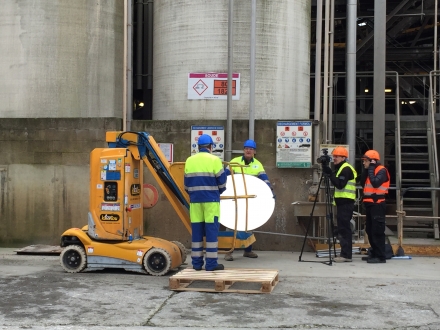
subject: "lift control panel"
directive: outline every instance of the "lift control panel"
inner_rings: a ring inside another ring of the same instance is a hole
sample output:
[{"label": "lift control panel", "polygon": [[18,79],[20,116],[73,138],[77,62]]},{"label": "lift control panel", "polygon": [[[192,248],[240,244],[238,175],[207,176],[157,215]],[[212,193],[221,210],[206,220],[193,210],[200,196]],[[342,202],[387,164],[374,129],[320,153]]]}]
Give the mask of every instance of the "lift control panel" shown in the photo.
[{"label": "lift control panel", "polygon": [[133,157],[132,153],[127,148],[97,148],[92,151],[90,160],[91,176],[90,180],[89,233],[95,240],[127,240],[139,238],[143,231],[142,211],[143,212],[141,189],[143,170],[141,163]]}]

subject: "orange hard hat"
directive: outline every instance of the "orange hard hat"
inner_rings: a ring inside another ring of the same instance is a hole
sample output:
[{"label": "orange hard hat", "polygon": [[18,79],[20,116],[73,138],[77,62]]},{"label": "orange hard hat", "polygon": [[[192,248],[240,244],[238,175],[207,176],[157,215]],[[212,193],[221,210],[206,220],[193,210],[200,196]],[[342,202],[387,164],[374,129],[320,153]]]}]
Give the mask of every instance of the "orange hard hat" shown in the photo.
[{"label": "orange hard hat", "polygon": [[372,159],[376,160],[380,160],[380,158],[379,153],[375,150],[369,150],[360,158],[362,159],[366,159],[370,160]]},{"label": "orange hard hat", "polygon": [[348,158],[348,153],[347,149],[341,146],[336,147],[332,152],[332,155],[335,156],[342,156]]}]

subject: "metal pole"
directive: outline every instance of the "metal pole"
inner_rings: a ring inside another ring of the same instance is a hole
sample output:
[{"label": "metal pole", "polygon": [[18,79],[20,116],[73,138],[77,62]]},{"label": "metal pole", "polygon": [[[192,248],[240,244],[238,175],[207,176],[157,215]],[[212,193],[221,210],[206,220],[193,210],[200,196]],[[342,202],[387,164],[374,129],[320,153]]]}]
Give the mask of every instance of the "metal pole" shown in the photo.
[{"label": "metal pole", "polygon": [[255,120],[255,67],[256,45],[256,0],[252,0],[251,17],[251,37],[250,60],[250,97],[249,120],[249,139],[254,140]]},{"label": "metal pole", "polygon": [[122,108],[123,112],[122,116],[123,121],[123,125],[122,130],[126,132],[127,110],[127,74],[126,70],[127,56],[127,1],[129,0],[124,0],[124,14],[123,37],[123,92],[122,90],[123,95]]},{"label": "metal pole", "polygon": [[328,61],[329,55],[329,30],[330,8],[330,0],[325,0],[325,23],[324,46],[324,66],[323,79],[324,77],[323,84],[323,119],[322,142],[327,144],[327,137],[328,115],[328,96],[329,80],[328,69],[329,65]]},{"label": "metal pole", "polygon": [[353,167],[355,164],[356,142],[356,41],[357,19],[357,0],[348,0],[347,5],[347,35],[346,64],[346,97],[347,95],[346,104],[346,112],[347,116],[346,125],[346,142],[349,146],[349,162]]},{"label": "metal pole", "polygon": [[382,163],[385,163],[385,92],[385,68],[386,36],[386,1],[380,0],[375,0],[374,7],[375,18],[374,19],[374,75],[373,98],[373,110],[374,114],[373,119],[373,148],[380,153]]},{"label": "metal pole", "polygon": [[132,48],[132,20],[133,0],[129,0],[127,4],[128,4],[127,13],[127,67],[126,71],[127,77],[126,76],[127,82],[127,117],[126,130],[129,131],[131,130],[131,124],[133,113],[133,80],[132,61],[132,57],[133,53]]},{"label": "metal pole", "polygon": [[137,10],[136,11],[136,89],[142,89],[142,74],[143,72],[142,68],[142,64],[143,32],[143,4],[141,0],[138,0],[136,3]]},{"label": "metal pole", "polygon": [[397,227],[398,243],[399,247],[402,247],[403,241],[403,222],[406,213],[403,210],[403,195],[401,195],[402,181],[401,150],[401,138],[400,117],[401,113],[400,96],[400,87],[399,76],[398,72],[395,72],[396,76],[396,89],[395,112],[396,119],[395,124],[395,149],[396,183],[396,199]]},{"label": "metal pole", "polygon": [[[435,0],[435,4],[434,25],[434,56],[433,71],[437,71],[437,51],[438,53],[437,46],[437,27],[438,17],[437,19],[438,11],[438,0]],[[437,83],[437,77],[434,77],[433,94],[434,101],[433,106],[433,113],[436,114],[437,112]]]},{"label": "metal pole", "polygon": [[147,89],[152,90],[153,86],[153,8],[154,4],[153,1],[149,1],[148,4],[148,26],[147,47],[148,47],[147,54],[148,61],[147,66]]},{"label": "metal pole", "polygon": [[329,143],[332,143],[333,131],[332,127],[333,115],[333,89],[334,81],[333,76],[334,54],[334,4],[335,6],[334,0],[331,0],[330,7],[330,42],[329,40],[330,47],[329,70],[329,90],[328,113],[328,128],[327,139]]},{"label": "metal pole", "polygon": [[[320,123],[321,101],[321,59],[322,37],[322,0],[317,0],[317,10],[316,27],[315,68],[315,86],[314,109],[314,120],[318,123]],[[314,125],[314,158],[315,160],[319,157],[320,153],[320,125]],[[313,182],[319,182],[319,177],[317,171],[314,171],[313,178]]]},{"label": "metal pole", "polygon": [[226,157],[225,161],[230,161],[232,157],[232,95],[232,86],[233,64],[233,6],[234,2],[233,0],[229,0],[228,21],[228,70],[227,101],[227,110],[226,147],[225,155]]}]

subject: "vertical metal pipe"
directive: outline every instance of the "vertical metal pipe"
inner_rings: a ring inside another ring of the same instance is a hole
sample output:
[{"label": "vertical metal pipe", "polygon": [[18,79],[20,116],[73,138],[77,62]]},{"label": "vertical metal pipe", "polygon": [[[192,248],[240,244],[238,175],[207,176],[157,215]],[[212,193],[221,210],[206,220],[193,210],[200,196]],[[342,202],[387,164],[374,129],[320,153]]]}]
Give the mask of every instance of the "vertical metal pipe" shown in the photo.
[{"label": "vertical metal pipe", "polygon": [[229,0],[228,17],[228,70],[227,101],[227,116],[226,139],[226,149],[225,151],[226,161],[230,161],[232,157],[232,95],[232,86],[233,64],[233,8],[234,2],[233,0]]},{"label": "vertical metal pipe", "polygon": [[332,126],[333,122],[333,90],[334,80],[333,76],[334,56],[334,15],[335,5],[334,0],[330,0],[330,42],[329,40],[330,47],[329,70],[329,90],[328,113],[328,122],[327,141],[332,144],[333,130]]},{"label": "vertical metal pipe", "polygon": [[328,101],[329,79],[328,69],[329,65],[329,32],[330,26],[329,28],[330,12],[330,0],[325,0],[325,26],[324,31],[325,29],[324,38],[324,60],[323,83],[323,113],[322,142],[327,144],[327,138],[328,116]]},{"label": "vertical metal pipe", "polygon": [[385,81],[385,75],[386,29],[386,1],[380,0],[375,0],[374,5],[374,76],[373,99],[373,148],[380,153],[382,164],[385,160]]},{"label": "vertical metal pipe", "polygon": [[[322,6],[323,0],[317,0],[317,9],[316,26],[315,61],[315,85],[314,108],[314,120],[320,124],[321,100],[321,59],[322,37]],[[320,154],[320,125],[314,125],[314,157],[315,161],[319,156]],[[315,170],[313,180],[317,183],[318,177],[316,171]]]},{"label": "vertical metal pipe", "polygon": [[143,33],[143,5],[142,0],[137,0],[136,5],[136,89],[142,89],[142,73],[143,75],[142,65]]},{"label": "vertical metal pipe", "polygon": [[349,147],[349,163],[354,166],[355,162],[356,144],[355,145],[356,133],[356,42],[357,20],[357,0],[347,0],[347,25],[346,29],[347,33],[346,54],[346,112],[347,116],[346,123],[346,130],[347,134],[346,141]]},{"label": "vertical metal pipe", "polygon": [[256,45],[256,0],[252,0],[251,9],[251,37],[250,60],[250,97],[249,120],[249,139],[254,140],[255,120],[255,67]]},{"label": "vertical metal pipe", "polygon": [[133,0],[129,0],[127,3],[128,6],[127,11],[127,67],[126,72],[127,78],[126,76],[127,82],[127,117],[126,130],[129,131],[131,130],[131,123],[133,115],[133,82],[132,59],[133,55],[132,46],[133,37],[132,32],[132,20]]},{"label": "vertical metal pipe", "polygon": [[[434,56],[433,71],[437,71],[437,55],[438,51],[437,40],[437,34],[438,26],[437,28],[438,16],[438,0],[435,0],[435,4],[434,23]],[[438,96],[437,89],[437,81],[438,77],[436,76],[435,75],[433,88],[434,94],[434,102],[433,106],[434,114],[437,113],[437,94]]]},{"label": "vertical metal pipe", "polygon": [[149,0],[147,8],[148,12],[148,25],[147,48],[147,89],[152,89],[153,87],[153,8],[154,4],[153,0]]},{"label": "vertical metal pipe", "polygon": [[[403,206],[401,202],[401,189],[402,185],[401,178],[402,180],[401,171],[401,133],[400,120],[401,111],[400,106],[401,108],[400,101],[400,89],[399,76],[397,72],[395,72],[396,78],[396,89],[395,112],[395,153],[396,187],[396,201],[397,211],[403,211]],[[398,228],[398,232],[400,232],[402,228]]]},{"label": "vertical metal pipe", "polygon": [[124,0],[124,16],[123,37],[123,92],[122,90],[123,96],[122,95],[123,102],[122,106],[123,114],[123,126],[122,130],[126,132],[127,110],[127,75],[126,71],[127,51],[127,1],[129,0]]}]

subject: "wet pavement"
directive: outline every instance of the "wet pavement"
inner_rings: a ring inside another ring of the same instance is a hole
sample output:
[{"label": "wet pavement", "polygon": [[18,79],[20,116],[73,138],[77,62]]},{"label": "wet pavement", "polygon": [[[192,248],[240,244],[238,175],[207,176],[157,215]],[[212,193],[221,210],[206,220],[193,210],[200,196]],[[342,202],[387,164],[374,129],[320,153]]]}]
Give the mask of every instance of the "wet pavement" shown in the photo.
[{"label": "wet pavement", "polygon": [[256,259],[243,258],[237,250],[232,262],[222,261],[226,268],[267,269],[279,269],[279,282],[270,294],[179,292],[169,290],[169,277],[177,271],[161,277],[156,277],[117,270],[108,270],[71,274],[65,273],[60,265],[58,256],[28,255],[17,255],[14,250],[2,248],[0,254],[0,329],[168,329],[411,329],[440,329],[440,259],[435,257],[417,257],[407,260],[390,260],[385,264],[366,264],[357,254],[351,263],[327,265],[320,262],[329,258],[319,259],[312,253],[303,253],[302,258],[303,262],[299,262],[299,253],[257,251],[260,257]]}]

